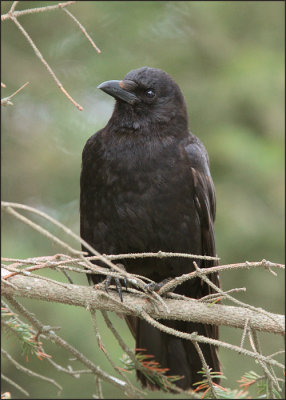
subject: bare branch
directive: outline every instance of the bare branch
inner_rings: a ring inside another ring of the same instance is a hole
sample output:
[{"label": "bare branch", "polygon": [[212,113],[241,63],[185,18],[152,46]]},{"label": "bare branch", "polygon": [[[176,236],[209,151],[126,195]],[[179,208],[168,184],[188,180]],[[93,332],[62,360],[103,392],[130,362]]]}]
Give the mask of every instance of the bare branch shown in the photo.
[{"label": "bare branch", "polygon": [[59,245],[67,249],[70,253],[75,254],[80,254],[83,253],[79,251],[74,249],[64,242],[53,235],[45,229],[41,227],[37,224],[33,222],[29,219],[20,214],[10,207],[6,207],[6,211],[19,219],[23,222],[31,226],[31,227],[47,237]]},{"label": "bare branch", "polygon": [[[63,230],[67,234],[75,239],[86,247],[89,251],[97,256],[99,260],[101,260],[105,263],[110,267],[117,271],[128,279],[134,279],[133,275],[128,273],[109,260],[103,255],[101,254],[92,247],[84,240],[73,232],[68,228],[53,218],[42,212],[32,207],[27,206],[22,204],[6,202],[1,202],[1,208],[7,212],[8,212],[46,236],[55,241],[60,245],[65,248],[72,253],[80,255],[84,253],[72,248],[64,242],[48,232],[47,230],[34,223],[34,222],[15,211],[14,208],[18,208],[33,212],[33,213],[41,216]],[[136,285],[144,291],[146,290],[144,282],[137,278],[136,281]],[[87,267],[93,270],[95,269],[95,266],[85,258],[82,256],[83,261],[87,262]]]},{"label": "bare branch", "polygon": [[[267,367],[263,361],[258,362],[260,363],[265,372],[265,373],[270,381],[271,381],[271,385],[272,383],[280,393],[281,391],[281,389],[279,385],[278,380],[274,371],[271,365],[269,365],[270,372]],[[249,335],[253,334],[252,335],[256,351],[260,354],[262,354],[261,347],[260,349],[260,344],[257,332],[253,329],[251,327],[251,333],[249,330]],[[269,396],[272,397],[274,396]]]},{"label": "bare branch", "polygon": [[[195,258],[206,258],[206,256],[165,252],[104,255],[99,253],[72,231],[48,215],[31,207],[15,203],[2,202],[2,209],[56,242],[76,256],[57,254],[53,256],[36,257],[27,259],[3,258],[3,261],[11,264],[2,266],[2,292],[17,309],[37,328],[36,336],[51,340],[68,351],[89,369],[73,371],[71,367],[64,368],[47,358],[57,369],[78,378],[81,373],[94,373],[97,380],[98,395],[102,397],[101,379],[114,384],[125,392],[134,395],[134,388],[128,383],[107,374],[89,360],[85,356],[54,333],[53,328],[43,326],[11,296],[17,296],[55,302],[83,307],[92,313],[95,330],[100,346],[104,350],[93,312],[96,308],[102,311],[106,323],[120,345],[133,361],[136,357],[122,339],[107,316],[106,311],[113,311],[142,318],[161,331],[193,342],[199,353],[204,367],[207,372],[207,365],[200,351],[199,343],[205,343],[227,349],[256,360],[263,369],[272,394],[275,387],[280,392],[279,381],[272,366],[283,368],[282,364],[273,358],[277,353],[267,356],[261,355],[256,330],[276,334],[285,335],[284,316],[270,313],[237,300],[229,293],[245,291],[245,288],[234,288],[223,291],[211,282],[207,276],[211,273],[241,269],[264,268],[276,276],[272,268],[285,269],[284,265],[263,260],[259,262],[247,262],[200,269],[194,261],[194,266],[196,270],[171,280],[161,288],[159,292],[148,291],[145,277],[128,273],[117,266],[114,262],[130,258],[152,257],[156,258],[171,257],[182,257],[190,259],[190,271],[193,267],[192,263]],[[117,292],[105,293],[103,283],[90,287],[58,282],[32,273],[32,271],[48,268],[61,272],[70,271],[75,273],[98,274],[120,278],[124,277],[133,284],[138,285],[136,289],[132,287],[124,295],[124,303],[120,301]],[[192,333],[181,332],[166,326],[156,319],[191,321],[206,324],[231,326],[242,329],[242,336],[240,346]],[[93,256],[83,257],[83,253],[70,246],[30,219],[15,211],[15,209],[25,210],[41,216],[61,229],[71,237],[86,247]],[[194,278],[198,278],[207,283],[216,292],[197,300],[169,292],[181,283]],[[214,303],[223,296],[239,305],[234,307]],[[243,347],[246,335],[251,339],[252,352]],[[94,264],[97,260],[103,261],[110,269]],[[213,388],[213,397],[215,397],[215,385],[211,387],[211,373],[208,378],[208,386]],[[111,364],[117,369],[110,355],[105,353]],[[160,294],[167,293],[163,300]],[[135,364],[137,369],[141,367]]]},{"label": "bare branch", "polygon": [[[102,314],[104,319],[107,326],[111,331],[122,349],[128,356],[131,359],[138,370],[142,370],[143,373],[146,372],[145,368],[137,359],[134,353],[126,344],[118,333],[116,329],[114,327],[111,321],[108,316],[106,311],[102,311]],[[175,386],[173,388],[174,392],[181,393],[188,393],[179,388]],[[143,392],[141,391],[141,393],[145,393]]]},{"label": "bare branch", "polygon": [[96,45],[92,39],[89,35],[84,27],[76,18],[71,12],[64,8],[62,8],[63,11],[72,18],[73,21],[78,25],[80,29],[91,44],[96,51],[97,51],[100,55],[101,51]]},{"label": "bare branch", "polygon": [[127,345],[114,327],[111,321],[108,316],[106,311],[102,311],[102,315],[105,321],[106,325],[110,330],[114,336],[118,343],[122,349],[129,357],[134,363],[138,369],[143,369],[142,365],[138,362],[134,353]]},{"label": "bare branch", "polygon": [[273,263],[263,259],[261,262],[249,262],[247,261],[243,263],[230,264],[219,266],[212,267],[208,268],[200,268],[200,271],[194,271],[187,274],[182,275],[173,279],[165,284],[158,292],[161,295],[167,292],[172,290],[180,284],[181,284],[188,280],[192,279],[196,277],[200,277],[201,274],[205,275],[226,270],[241,269],[248,269],[253,268],[262,267],[267,269],[271,267],[274,268],[285,269],[285,265],[277,263]]},{"label": "bare branch", "polygon": [[113,368],[126,382],[129,386],[129,390],[135,394],[133,395],[136,395],[142,393],[142,392],[137,389],[137,388],[133,386],[129,379],[125,376],[119,368],[117,368],[109,353],[104,345],[97,325],[96,316],[96,311],[92,309],[90,311],[93,325],[99,349],[102,350],[109,362]]},{"label": "bare branch", "polygon": [[13,97],[19,92],[26,86],[30,83],[28,82],[27,82],[23,85],[11,95],[10,94],[9,99],[11,99]]},{"label": "bare branch", "polygon": [[19,2],[20,1],[14,1],[12,4],[12,5],[9,11],[9,14],[12,14],[14,11],[16,7]]},{"label": "bare branch", "polygon": [[[22,270],[19,270],[14,268],[10,266],[2,265],[2,266],[4,269],[0,272],[4,274],[4,278],[1,280],[7,283],[8,282],[11,286],[11,283],[7,281],[11,276],[15,276],[15,274],[19,274],[32,277],[43,280],[48,282],[52,282],[60,286],[68,289],[69,288],[69,284],[64,283],[52,280],[53,279],[49,278],[43,276],[32,274],[28,271],[26,269]],[[5,274],[5,270],[10,271],[14,271],[10,274]]]},{"label": "bare branch", "polygon": [[73,4],[77,1],[70,1],[63,3],[59,3],[55,5],[34,8],[18,11],[14,11],[16,4],[14,4],[19,2],[17,1],[13,3],[11,8],[7,14],[1,15],[1,21],[4,21],[9,19],[13,16],[17,18],[24,15],[37,13],[42,12],[50,11],[65,7]]},{"label": "bare branch", "polygon": [[24,395],[29,396],[29,393],[23,388],[15,382],[1,373],[1,378],[11,385],[15,387],[18,390],[24,394]]},{"label": "bare branch", "polygon": [[48,378],[33,371],[25,367],[24,367],[11,357],[12,356],[3,349],[1,349],[1,351],[2,355],[10,361],[15,367],[28,375],[35,377],[48,382],[52,384],[58,388],[59,390],[59,394],[62,390],[62,388],[57,382],[50,378]]},{"label": "bare branch", "polygon": [[206,343],[217,346],[232,350],[244,355],[263,361],[272,365],[276,365],[282,369],[284,369],[284,365],[276,361],[273,363],[269,363],[269,359],[266,357],[257,353],[258,352],[253,352],[231,344],[207,337],[199,335],[195,332],[191,333],[182,332],[172,328],[166,326],[159,322],[154,319],[143,310],[141,310],[141,317],[142,317],[153,326],[166,333],[176,336],[180,338],[189,340],[194,341],[194,340],[201,343]]},{"label": "bare branch", "polygon": [[[169,309],[169,313],[157,302],[156,307],[151,303],[146,301],[145,294],[137,295],[126,293],[124,295],[124,303],[117,301],[118,296],[117,293],[112,293],[108,296],[100,290],[94,290],[92,287],[66,284],[69,288],[60,287],[57,283],[47,282],[40,279],[24,276],[15,276],[9,279],[17,289],[2,284],[2,294],[56,302],[84,307],[88,306],[92,308],[109,311],[113,311],[140,316],[140,310],[144,310],[154,318],[163,319],[175,319],[210,324],[231,326],[244,329],[246,319],[249,318],[249,326],[256,330],[280,334],[284,335],[284,317],[280,315],[267,313],[267,315],[261,314],[251,310],[240,307],[227,306],[214,304],[210,305],[193,299],[189,299],[185,301],[165,298],[164,300]],[[102,296],[106,298],[102,302]]]},{"label": "bare branch", "polygon": [[218,293],[219,293],[225,296],[225,297],[233,302],[238,305],[246,308],[255,312],[261,313],[268,316],[269,318],[273,319],[274,323],[277,322],[272,316],[271,314],[261,308],[255,307],[246,303],[243,302],[236,299],[232,296],[223,291],[217,286],[207,277],[205,275],[202,271],[198,266],[196,262],[194,261],[193,263],[200,278],[205,282]]},{"label": "bare branch", "polygon": [[224,298],[226,294],[235,292],[235,293],[243,291],[244,293],[246,290],[246,288],[244,287],[240,288],[233,288],[226,291],[222,291],[222,293],[213,293],[200,298],[199,301],[203,301],[212,302],[216,300]]},{"label": "bare branch", "polygon": [[48,71],[55,81],[57,85],[60,89],[71,102],[81,111],[83,110],[83,107],[78,104],[67,92],[64,88],[62,84],[57,77],[52,69],[46,61],[37,47],[30,36],[20,23],[14,15],[13,14],[10,18],[15,24],[19,29],[25,37],[33,49],[36,55],[44,65]]},{"label": "bare branch", "polygon": [[199,345],[196,341],[192,341],[196,349],[199,356],[205,373],[212,396],[214,399],[218,398],[216,393],[215,390],[212,380],[209,368],[209,366],[208,366],[202,351]]},{"label": "bare branch", "polygon": [[28,82],[27,82],[23,85],[17,90],[12,94],[9,96],[2,99],[1,100],[1,106],[13,105],[14,104],[10,101],[12,97],[13,97],[18,93],[26,86],[30,83]]},{"label": "bare branch", "polygon": [[249,328],[249,318],[247,318],[245,322],[245,326],[244,327],[242,336],[241,340],[240,347],[243,348],[244,341],[246,336],[246,334]]},{"label": "bare branch", "polygon": [[[84,35],[98,53],[102,53],[96,45],[84,27],[72,13],[68,11],[65,7],[75,3],[75,1],[70,1],[63,3],[59,3],[55,5],[42,7],[33,8],[25,10],[19,11],[14,11],[19,1],[14,1],[8,13],[1,16],[1,22],[9,19],[15,23],[15,24],[27,40],[33,49],[36,55],[40,60],[54,80],[59,88],[70,101],[81,111],[84,110],[82,106],[76,102],[63,86],[53,70],[43,56],[34,42],[31,37],[24,28],[19,22],[17,18],[24,15],[31,14],[59,9],[61,8],[64,12],[68,14],[71,19],[78,25]],[[1,100],[1,105],[12,105],[9,98]]]},{"label": "bare branch", "polygon": [[98,396],[96,396],[100,399],[103,399],[104,398],[102,388],[101,381],[97,376],[95,380],[96,382],[97,392]]},{"label": "bare branch", "polygon": [[220,258],[216,257],[208,256],[196,255],[188,253],[183,253],[169,252],[157,251],[159,252],[134,253],[130,253],[115,255],[109,255],[105,256],[109,259],[114,260],[126,259],[133,258],[131,259],[142,258],[159,258],[174,257],[195,259],[212,260],[220,260]]},{"label": "bare branch", "polygon": [[42,325],[42,323],[36,318],[34,314],[30,313],[27,309],[11,296],[7,295],[6,297],[16,310],[26,318],[37,331],[39,331],[41,336],[50,340],[66,350],[66,351],[74,356],[78,360],[86,366],[90,371],[101,379],[112,384],[119,389],[124,391],[127,394],[129,394],[127,384],[123,381],[110,375],[104,371],[87,358],[80,352],[55,333],[52,327]]}]

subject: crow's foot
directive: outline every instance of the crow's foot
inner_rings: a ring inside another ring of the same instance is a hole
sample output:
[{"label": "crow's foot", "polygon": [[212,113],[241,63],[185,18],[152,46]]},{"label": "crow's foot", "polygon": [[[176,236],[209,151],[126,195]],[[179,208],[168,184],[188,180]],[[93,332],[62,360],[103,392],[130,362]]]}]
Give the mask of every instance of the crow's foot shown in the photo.
[{"label": "crow's foot", "polygon": [[[121,281],[123,280],[124,285],[126,289],[126,291],[128,290],[127,285],[127,281],[125,277],[123,278],[112,277],[112,276],[108,275],[105,282],[105,289],[108,294],[109,285],[110,286],[113,280],[114,280],[116,288],[116,290],[120,298],[121,302],[123,302],[122,290],[122,286]],[[126,270],[123,264],[116,264],[119,268],[125,271],[127,271]],[[111,268],[112,273],[113,272],[117,272],[115,269]]]}]

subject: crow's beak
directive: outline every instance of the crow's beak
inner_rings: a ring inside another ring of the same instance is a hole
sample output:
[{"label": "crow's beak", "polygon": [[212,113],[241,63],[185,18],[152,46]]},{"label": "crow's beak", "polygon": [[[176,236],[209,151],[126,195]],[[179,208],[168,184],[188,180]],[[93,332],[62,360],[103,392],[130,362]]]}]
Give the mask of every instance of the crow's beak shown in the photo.
[{"label": "crow's beak", "polygon": [[137,86],[135,82],[127,80],[109,80],[111,81],[106,81],[100,84],[97,88],[100,89],[106,93],[110,95],[116,99],[119,99],[124,101],[130,104],[133,104],[139,101],[138,97],[131,91],[134,91]]}]

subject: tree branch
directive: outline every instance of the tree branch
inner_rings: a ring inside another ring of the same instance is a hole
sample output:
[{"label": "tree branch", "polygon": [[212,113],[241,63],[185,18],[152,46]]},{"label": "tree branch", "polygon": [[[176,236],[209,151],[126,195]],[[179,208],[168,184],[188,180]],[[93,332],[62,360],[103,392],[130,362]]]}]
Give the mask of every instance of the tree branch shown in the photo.
[{"label": "tree branch", "polygon": [[[17,18],[24,15],[54,10],[58,9],[62,9],[77,25],[96,51],[99,53],[101,52],[92,39],[82,24],[78,21],[76,17],[64,8],[70,5],[75,3],[75,1],[70,1],[63,3],[59,2],[58,4],[49,6],[33,8],[25,10],[19,11],[14,11],[19,1],[14,1],[8,13],[1,15],[1,22],[9,19],[14,22],[14,23],[27,40],[33,49],[36,55],[40,60],[54,80],[59,88],[70,101],[81,111],[83,110],[83,107],[74,100],[64,87],[48,63],[44,58],[42,54],[34,42],[31,37],[22,25]],[[13,105],[9,100],[3,99],[0,105]]]},{"label": "tree branch", "polygon": [[[153,318],[158,319],[174,319],[235,327],[243,330],[245,327],[245,321],[249,319],[248,326],[257,330],[271,333],[284,335],[284,316],[276,314],[264,315],[245,308],[213,304],[206,304],[193,299],[181,300],[163,298],[168,308],[169,312],[157,302],[155,307],[154,303],[147,300],[145,294],[136,295],[124,293],[124,302],[121,307],[117,293],[112,293],[108,296],[100,290],[96,290],[92,287],[67,284],[66,287],[59,286],[56,281],[49,280],[49,282],[37,278],[17,275],[9,279],[13,286],[1,284],[2,295],[17,296],[67,304],[83,307],[95,308],[101,310],[112,311],[139,316],[143,310]],[[103,294],[105,301],[102,301]]]},{"label": "tree branch", "polygon": [[13,359],[9,353],[8,353],[3,349],[1,349],[1,353],[3,357],[7,358],[18,370],[20,370],[28,375],[35,377],[48,382],[52,384],[58,388],[59,390],[58,394],[60,394],[63,388],[54,380],[45,376],[39,374],[23,366]]},{"label": "tree branch", "polygon": [[[82,354],[82,353],[59,336],[55,334],[55,329],[49,326],[43,324],[29,311],[19,303],[11,296],[7,295],[7,299],[19,313],[25,317],[38,332],[39,336],[50,340],[54,343],[63,348],[74,357],[79,361],[85,365],[93,374],[103,380],[110,383],[119,389],[124,391],[125,394],[130,397],[130,395],[135,394],[131,392],[128,383],[117,378],[107,373]],[[79,374],[78,370],[76,373]]]},{"label": "tree branch", "polygon": [[75,1],[70,1],[63,3],[59,3],[55,5],[40,7],[34,8],[18,11],[14,11],[18,1],[15,1],[12,6],[8,13],[1,15],[1,20],[2,22],[6,20],[11,19],[11,16],[15,16],[17,18],[24,15],[36,13],[49,11],[54,10],[65,7],[71,5],[75,3]]},{"label": "tree branch", "polygon": [[11,98],[12,98],[18,93],[26,86],[30,83],[28,82],[27,82],[23,85],[12,94],[9,96],[2,99],[1,100],[1,106],[4,106],[13,105],[12,101],[11,103]]}]

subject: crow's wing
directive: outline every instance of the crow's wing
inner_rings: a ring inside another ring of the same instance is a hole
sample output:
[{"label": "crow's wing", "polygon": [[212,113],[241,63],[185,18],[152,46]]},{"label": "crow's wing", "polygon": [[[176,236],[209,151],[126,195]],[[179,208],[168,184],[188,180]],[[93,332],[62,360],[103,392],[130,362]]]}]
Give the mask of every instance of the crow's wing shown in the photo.
[{"label": "crow's wing", "polygon": [[[201,142],[195,136],[191,135],[191,140],[184,144],[184,150],[186,154],[190,169],[194,195],[194,200],[196,212],[200,222],[201,232],[202,255],[212,256],[216,256],[216,251],[214,233],[214,224],[216,209],[216,200],[215,191],[209,168],[209,161],[207,151]],[[215,292],[210,286],[202,282],[200,294],[202,297]],[[217,265],[217,261],[213,260],[203,260],[199,265],[203,268]],[[207,276],[216,286],[220,287],[219,277],[218,273],[214,273]],[[211,337],[218,338],[218,328],[214,325]]]}]

